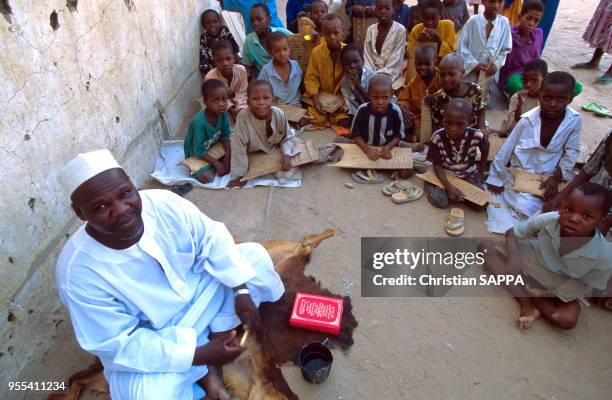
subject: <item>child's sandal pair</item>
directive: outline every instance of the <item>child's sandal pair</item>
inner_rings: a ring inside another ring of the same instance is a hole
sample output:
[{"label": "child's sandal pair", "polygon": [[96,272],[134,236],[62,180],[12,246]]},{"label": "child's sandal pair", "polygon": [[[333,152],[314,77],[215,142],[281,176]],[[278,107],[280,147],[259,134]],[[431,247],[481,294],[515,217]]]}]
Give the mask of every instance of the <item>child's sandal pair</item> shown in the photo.
[{"label": "child's sandal pair", "polygon": [[356,182],[362,184],[379,184],[384,182],[384,176],[378,173],[374,170],[369,169],[366,171],[357,171],[352,173],[352,179]]},{"label": "child's sandal pair", "polygon": [[423,194],[423,190],[406,180],[395,180],[389,184],[384,186],[382,191],[384,195],[390,196],[392,201],[396,204],[401,204],[414,201],[419,199]]}]

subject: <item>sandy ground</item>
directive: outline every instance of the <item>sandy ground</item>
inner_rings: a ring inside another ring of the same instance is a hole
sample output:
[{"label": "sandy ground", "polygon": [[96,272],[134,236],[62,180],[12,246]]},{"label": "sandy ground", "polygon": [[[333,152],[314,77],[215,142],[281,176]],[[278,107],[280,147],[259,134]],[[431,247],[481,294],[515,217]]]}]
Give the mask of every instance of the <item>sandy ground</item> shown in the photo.
[{"label": "sandy ground", "polygon": [[[235,236],[244,240],[279,239],[300,240],[304,235],[332,228],[337,234],[322,244],[314,253],[308,271],[322,281],[324,286],[337,293],[345,293],[343,281],[350,281],[355,314],[361,324],[354,334],[355,344],[349,354],[334,353],[334,366],[329,380],[322,385],[310,385],[303,381],[296,367],[285,367],[283,371],[295,392],[305,399],[527,399],[532,400],[609,399],[612,392],[612,340],[612,315],[592,307],[583,311],[577,328],[569,332],[554,329],[540,320],[529,331],[519,331],[514,324],[519,309],[513,299],[505,298],[361,298],[360,293],[360,237],[365,236],[445,236],[442,228],[447,213],[433,208],[425,200],[402,206],[394,205],[380,193],[380,185],[363,185],[351,190],[343,185],[350,180],[349,172],[326,166],[314,166],[305,169],[303,187],[299,189],[258,188],[238,191],[220,191],[194,190],[186,196],[211,217],[225,222]],[[553,70],[566,70],[574,63],[588,59],[592,51],[581,41],[581,36],[597,4],[596,0],[563,0],[544,56]],[[29,371],[21,380],[39,377],[64,379],[91,360],[74,343],[69,323],[65,322],[62,327],[65,335],[44,356],[39,369]],[[577,72],[576,77],[585,84],[584,93],[575,100],[575,107],[593,101],[610,107],[609,87],[599,87],[591,84],[598,74],[594,72]],[[609,120],[584,115],[584,143],[591,151],[611,125]],[[466,236],[488,236],[484,226],[484,215],[478,215],[466,209]],[[321,143],[333,137],[329,132],[309,134]],[[502,112],[490,112],[488,120],[497,127]],[[44,398],[41,393],[31,393],[24,398]],[[607,55],[602,64],[607,68],[612,59]],[[86,398],[106,398],[93,395]]]}]

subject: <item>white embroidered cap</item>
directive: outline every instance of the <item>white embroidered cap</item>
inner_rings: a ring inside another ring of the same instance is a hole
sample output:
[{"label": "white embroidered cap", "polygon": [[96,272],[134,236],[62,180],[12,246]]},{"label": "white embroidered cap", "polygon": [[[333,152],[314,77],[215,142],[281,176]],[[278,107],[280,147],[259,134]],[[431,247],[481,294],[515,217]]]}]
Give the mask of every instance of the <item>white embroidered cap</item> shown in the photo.
[{"label": "white embroidered cap", "polygon": [[69,197],[83,183],[97,175],[107,170],[121,167],[108,149],[102,149],[86,153],[80,153],[73,159],[66,164],[61,170],[59,174],[58,179]]}]

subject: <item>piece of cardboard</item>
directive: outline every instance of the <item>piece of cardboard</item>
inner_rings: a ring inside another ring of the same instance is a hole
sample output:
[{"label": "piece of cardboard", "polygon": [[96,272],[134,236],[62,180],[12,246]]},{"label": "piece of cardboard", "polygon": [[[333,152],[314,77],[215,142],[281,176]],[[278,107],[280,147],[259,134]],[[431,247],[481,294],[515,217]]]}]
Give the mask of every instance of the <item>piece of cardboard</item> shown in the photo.
[{"label": "piece of cardboard", "polygon": [[[205,166],[209,165],[209,163],[199,158],[195,157],[190,157],[182,161],[181,164],[185,166],[189,169],[191,174],[195,173]],[[210,148],[208,154],[215,159],[219,159],[223,157],[226,153],[222,143],[221,142],[217,142]]]},{"label": "piece of cardboard", "polygon": [[410,148],[406,148],[396,147],[391,150],[392,158],[387,160],[380,158],[374,161],[370,160],[364,152],[356,144],[340,143],[335,144],[342,149],[344,153],[341,159],[336,163],[328,165],[335,167],[355,169],[388,169],[392,170],[405,169],[412,169],[413,165],[412,152]]},{"label": "piece of cardboard", "polygon": [[[548,176],[533,173],[518,169],[519,168],[508,168],[509,172],[513,175],[515,184],[511,185],[513,189],[519,192],[527,193],[542,197],[545,191],[539,187],[544,181],[548,179]],[[564,182],[560,182],[558,187],[560,191],[568,184]]]},{"label": "piece of cardboard", "polygon": [[[325,92],[321,91],[318,96],[318,99],[321,104],[323,111],[332,114],[334,113],[343,106],[344,102],[342,97]],[[314,107],[314,103],[311,97],[301,96],[300,100]]]},{"label": "piece of cardboard", "polygon": [[[478,205],[483,206],[489,203],[495,207],[499,207],[499,204],[491,200],[490,193],[478,187],[451,174],[447,174],[447,178],[450,183],[461,191],[464,199],[468,200]],[[439,187],[444,188],[444,186],[437,176],[432,168],[429,168],[425,173],[415,175],[418,177]]]},{"label": "piece of cardboard", "polygon": [[[282,152],[277,147],[273,152],[269,153],[259,152],[252,153],[248,155],[249,163],[249,168],[247,174],[240,181],[244,181],[280,171],[281,171]],[[307,141],[302,143],[298,143],[298,150],[301,152],[291,158],[291,166],[295,167],[317,161],[320,159],[318,148],[314,142]]]},{"label": "piece of cardboard", "polygon": [[307,111],[303,108],[298,106],[287,104],[274,104],[274,106],[282,110],[286,117],[290,122],[294,122],[298,123],[305,115]]}]

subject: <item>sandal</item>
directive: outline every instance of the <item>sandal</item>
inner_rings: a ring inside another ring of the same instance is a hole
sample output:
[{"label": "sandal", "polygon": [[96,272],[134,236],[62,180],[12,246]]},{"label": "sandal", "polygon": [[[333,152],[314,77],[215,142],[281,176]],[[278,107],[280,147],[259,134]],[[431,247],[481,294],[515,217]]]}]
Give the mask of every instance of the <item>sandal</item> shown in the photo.
[{"label": "sandal", "polygon": [[423,190],[416,186],[411,186],[411,188],[400,192],[394,193],[391,197],[392,202],[396,204],[401,204],[409,202],[415,201],[421,198],[423,194]]},{"label": "sandal", "polygon": [[597,67],[593,68],[588,62],[583,62],[574,65],[569,68],[577,70],[580,69],[598,69]]},{"label": "sandal", "polygon": [[393,194],[408,190],[409,190],[414,186],[411,182],[407,180],[395,180],[390,183],[384,186],[382,190],[383,194],[387,196],[392,196]]},{"label": "sandal", "polygon": [[612,117],[612,112],[605,107],[593,102],[594,103],[589,103],[581,107],[584,111],[592,112],[599,116]]},{"label": "sandal", "polygon": [[445,226],[445,231],[448,235],[453,236],[459,236],[463,234],[465,226],[464,223],[464,213],[462,209],[458,208],[451,208]]},{"label": "sandal", "polygon": [[352,177],[355,182],[362,184],[379,184],[384,182],[384,176],[375,172],[375,171],[368,169],[366,172],[362,171],[357,171],[352,173]]},{"label": "sandal", "polygon": [[603,75],[599,77],[598,77],[594,83],[600,85],[607,85],[612,83],[612,77],[608,77],[604,75]]}]

